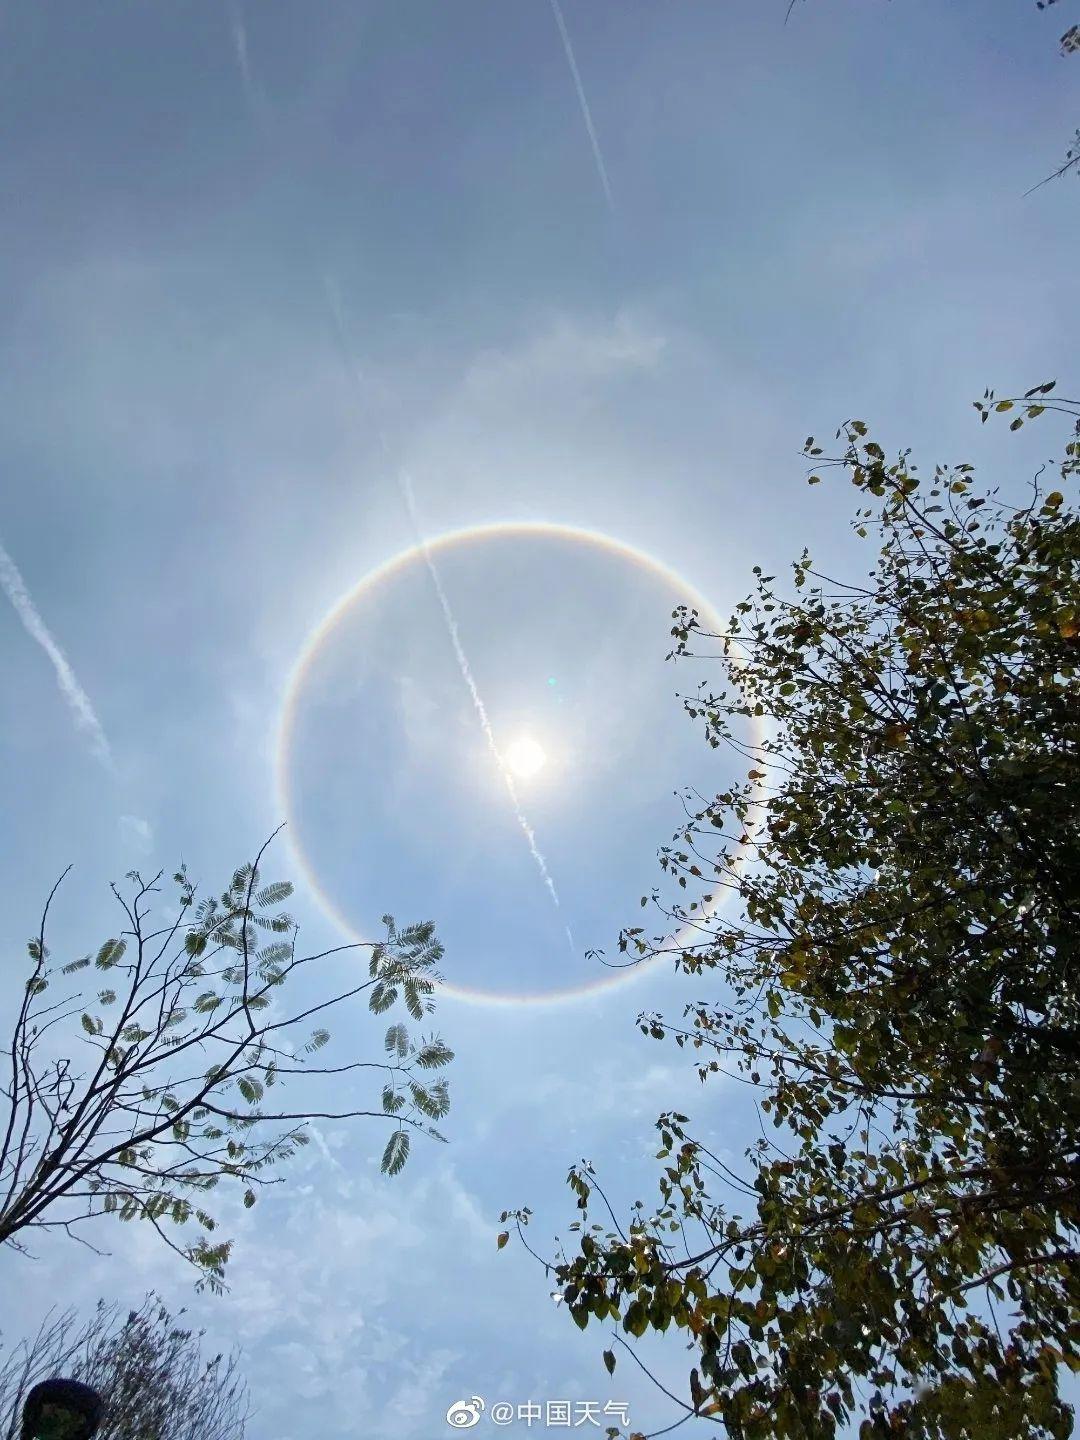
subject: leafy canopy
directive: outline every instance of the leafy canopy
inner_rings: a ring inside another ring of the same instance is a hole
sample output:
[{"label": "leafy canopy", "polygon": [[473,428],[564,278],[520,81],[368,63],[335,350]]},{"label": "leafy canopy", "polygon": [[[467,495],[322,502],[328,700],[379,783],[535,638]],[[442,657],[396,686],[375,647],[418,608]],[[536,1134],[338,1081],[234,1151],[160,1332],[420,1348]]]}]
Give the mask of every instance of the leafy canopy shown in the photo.
[{"label": "leafy canopy", "polygon": [[[906,450],[891,464],[860,420],[837,431],[846,448],[830,461],[811,438],[804,449],[819,469],[835,465],[880,506],[881,551],[867,586],[845,586],[813,570],[807,550],[793,566],[798,601],[778,601],[762,574],[722,636],[706,636],[694,612],[675,611],[675,653],[716,640],[737,698],[703,688],[684,702],[713,746],[734,742],[726,717],[772,716],[776,738],[763,741],[746,781],[693,812],[661,856],[663,868],[698,899],[660,910],[696,938],[675,953],[682,972],[719,981],[720,999],[689,1003],[680,1022],[642,1014],[642,1032],[693,1050],[701,1080],[727,1075],[757,1089],[764,1128],[740,1176],[674,1112],[660,1116],[659,1203],[618,1222],[587,1163],[569,1172],[581,1215],[579,1253],[552,1261],[567,1309],[581,1328],[594,1319],[618,1322],[617,1343],[674,1326],[696,1353],[682,1406],[740,1440],[830,1436],[854,1417],[861,1437],[1067,1437],[1073,1416],[1056,1391],[1061,1365],[1080,1371],[1080,982],[1076,971],[1080,906],[1080,521],[1057,488],[1018,509],[975,493],[972,466],[937,467],[928,492]],[[1078,415],[1047,383],[1014,400],[983,394],[980,416],[1011,414],[1012,430],[1048,411]],[[646,957],[674,947],[634,926],[619,937],[622,950]],[[710,910],[723,885],[737,892],[747,924],[727,925]],[[1066,483],[1080,470],[1080,419],[1059,470]],[[616,1228],[585,1224],[598,1195]],[[729,843],[753,845],[753,865],[736,864]],[[874,507],[856,512],[857,534],[873,523]]]},{"label": "leafy canopy", "polygon": [[[305,1121],[371,1117],[392,1127],[382,1155],[382,1173],[396,1175],[407,1161],[411,1130],[443,1140],[435,1125],[451,1108],[447,1081],[425,1076],[452,1061],[452,1050],[436,1035],[411,1038],[404,1022],[392,1023],[385,1036],[385,1058],[322,1067],[307,1060],[330,1041],[330,1031],[317,1024],[305,1041],[292,1038],[295,1026],[365,992],[370,1010],[381,1015],[401,999],[415,1021],[432,1012],[442,950],[430,921],[399,928],[385,915],[386,939],[307,955],[297,953],[298,925],[280,906],[292,892],[287,881],[263,885],[259,867],[266,844],[253,864],[238,867],[224,893],[200,901],[183,865],[174,876],[179,902],[173,924],[155,930],[148,920],[160,875],[148,880],[131,871],[127,893],[112,886],[127,926],[95,952],[60,966],[60,975],[98,971],[96,1002],[81,993],[55,1001],[45,931],[53,889],[29,951],[32,966],[7,1053],[9,1066],[0,1118],[0,1241],[21,1249],[23,1231],[62,1228],[68,1235],[100,1214],[142,1220],[199,1272],[198,1288],[222,1289],[232,1242],[207,1238],[218,1226],[206,1197],[222,1179],[242,1187],[244,1207],[255,1206],[259,1186],[278,1182],[264,1173],[309,1141]],[[290,1015],[282,1012],[281,989],[301,966],[359,948],[371,949],[367,978]],[[328,1111],[275,1107],[271,1091],[291,1076],[329,1075],[345,1106]],[[381,1109],[356,1109],[346,1094],[349,1073],[374,1070],[382,1082]],[[49,1058],[50,1030],[77,1015],[80,1026],[63,1042],[64,1058]],[[194,1241],[177,1246],[164,1227],[195,1221],[203,1232]],[[288,1121],[288,1129],[267,1135],[266,1126]]]}]

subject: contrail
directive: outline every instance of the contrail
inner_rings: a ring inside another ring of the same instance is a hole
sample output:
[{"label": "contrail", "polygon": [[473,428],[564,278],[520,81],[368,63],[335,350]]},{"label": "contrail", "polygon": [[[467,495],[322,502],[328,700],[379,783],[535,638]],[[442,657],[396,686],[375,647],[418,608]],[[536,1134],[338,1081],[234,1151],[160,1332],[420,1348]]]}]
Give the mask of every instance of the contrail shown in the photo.
[{"label": "contrail", "polygon": [[[512,775],[500,753],[488,715],[460,639],[459,630],[438,571],[420,527],[410,480],[406,472],[400,471],[400,484],[417,542],[420,547],[443,614],[446,626],[462,677],[468,689],[483,732],[493,757],[506,785],[518,823],[526,839],[531,854],[555,906],[561,909],[558,893],[543,856],[536,843],[535,834],[522,809]],[[576,949],[570,927],[565,926],[570,947]]]},{"label": "contrail", "polygon": [[[408,476],[399,471],[399,487],[437,595],[460,671],[468,689],[489,747],[508,790],[516,818],[544,884],[556,908],[561,910],[559,896],[543,856],[536,843],[535,834],[524,813],[510,772],[499,751],[484,703],[475,682],[444,587],[419,525],[415,502]],[[339,288],[331,276],[323,274],[324,293],[333,321],[343,363],[361,398],[372,386],[356,362],[349,342]],[[254,79],[248,53],[246,32],[237,0],[233,0],[231,11],[234,48],[249,107],[258,120],[264,107]],[[572,68],[596,154],[602,181],[610,205],[611,196],[588,110],[561,15],[558,14]],[[375,428],[386,461],[391,462],[391,452],[383,427],[378,423]],[[564,931],[572,952],[577,955],[577,947],[570,926],[566,921]]]},{"label": "contrail", "polygon": [[77,680],[67,659],[42,619],[27,590],[19,570],[4,546],[0,541],[0,584],[26,630],[46,653],[53,665],[61,693],[74,713],[77,726],[89,734],[95,754],[109,769],[113,770],[113,758],[107,738],[89,699]]},{"label": "contrail", "polygon": [[[471,698],[487,743],[509,793],[517,822],[525,837],[533,860],[556,908],[561,909],[558,893],[543,856],[536,843],[535,833],[523,811],[513,778],[499,750],[489,718],[461,640],[457,623],[429,547],[421,529],[411,482],[407,472],[398,470],[398,483],[416,541],[422,552],[442,613],[458,666]],[[344,363],[351,378],[361,393],[371,385],[353,357],[347,334],[340,292],[331,277],[324,276],[324,288]],[[383,427],[377,426],[378,438],[385,457],[390,460],[390,449]],[[577,948],[570,926],[566,922],[564,929],[571,950],[576,954]]]},{"label": "contrail", "polygon": [[584,89],[575,58],[573,49],[560,4],[558,0],[549,0],[559,29],[568,63],[573,79],[600,180],[609,210],[614,214],[614,203],[606,168]]}]

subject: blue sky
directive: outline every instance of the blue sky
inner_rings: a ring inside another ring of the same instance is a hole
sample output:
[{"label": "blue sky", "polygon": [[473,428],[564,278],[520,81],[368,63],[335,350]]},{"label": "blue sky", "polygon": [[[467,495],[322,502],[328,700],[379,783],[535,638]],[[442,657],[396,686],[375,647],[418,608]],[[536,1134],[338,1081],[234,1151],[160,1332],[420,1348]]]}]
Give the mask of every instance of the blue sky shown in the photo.
[{"label": "blue sky", "polygon": [[[429,572],[417,561],[352,609],[301,695],[288,768],[306,860],[356,933],[370,934],[381,912],[436,920],[450,980],[480,990],[539,990],[603,977],[586,946],[608,951],[660,874],[654,856],[679,821],[678,786],[724,790],[743,762],[706,748],[674,697],[707,672],[665,664],[670,608],[694,589],[725,615],[752,588],[752,564],[782,578],[806,544],[824,572],[858,580],[874,557],[848,530],[855,495],[838,477],[808,490],[800,445],[858,414],[888,448],[910,444],[923,462],[973,460],[1009,495],[1057,448],[1057,437],[977,428],[971,399],[1068,376],[1078,197],[1075,182],[1022,193],[1055,166],[1075,125],[1076,69],[1056,54],[1065,18],[1019,2],[828,0],[736,4],[563,0],[563,13],[599,149],[598,163],[550,0],[67,6],[44,0],[0,12],[2,460],[0,539],[34,609],[0,606],[4,941],[16,958],[55,876],[72,861],[56,918],[55,951],[79,954],[113,931],[107,881],[185,858],[194,876],[217,886],[285,816],[274,767],[285,687],[308,638],[339,598],[414,538],[403,475],[425,536],[498,521],[552,522],[598,532],[653,556],[678,582],[594,547],[537,537],[450,547],[437,560],[469,669],[500,741],[533,734],[549,761],[517,794],[560,900],[557,912],[488,750]],[[448,1146],[420,1146],[397,1181],[378,1177],[379,1126],[328,1126],[254,1211],[225,1207],[236,1245],[228,1297],[192,1299],[189,1273],[150,1236],[103,1224],[109,1262],[57,1238],[1,1260],[0,1329],[12,1339],[60,1293],[89,1309],[99,1294],[135,1301],[151,1284],[225,1344],[242,1343],[262,1439],[449,1434],[443,1414],[456,1398],[628,1401],[634,1428],[657,1429],[675,1414],[625,1359],[610,1381],[600,1363],[605,1331],[579,1332],[554,1305],[542,1272],[514,1246],[495,1252],[500,1209],[529,1203],[541,1248],[574,1217],[565,1170],[586,1155],[624,1201],[654,1194],[654,1117],[678,1107],[735,1157],[757,1132],[752,1107],[722,1084],[701,1089],[686,1058],[637,1034],[639,1009],[677,1011],[703,987],[658,970],[568,1004],[494,1007],[443,996],[437,1024],[456,1051]],[[283,836],[269,869],[300,882],[294,907],[312,949],[342,939]],[[352,1012],[332,1024],[337,1062],[379,1051],[383,1024]],[[687,1359],[677,1341],[642,1352],[681,1392]],[[341,959],[314,986],[319,992],[351,973]]]}]

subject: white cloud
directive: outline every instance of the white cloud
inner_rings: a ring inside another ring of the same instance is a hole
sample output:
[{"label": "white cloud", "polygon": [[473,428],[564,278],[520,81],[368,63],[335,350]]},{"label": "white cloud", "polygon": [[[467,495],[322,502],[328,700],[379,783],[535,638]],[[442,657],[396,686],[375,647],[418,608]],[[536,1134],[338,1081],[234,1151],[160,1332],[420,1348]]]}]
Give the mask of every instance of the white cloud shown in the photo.
[{"label": "white cloud", "polygon": [[231,6],[230,26],[234,52],[246,101],[253,118],[257,121],[261,120],[263,111],[263,103],[256,84],[249,53],[248,36],[239,0]]},{"label": "white cloud", "polygon": [[124,843],[132,848],[136,848],[143,854],[149,854],[153,848],[154,838],[153,828],[146,819],[132,815],[122,815],[119,819],[119,827]]},{"label": "white cloud", "polygon": [[608,324],[588,324],[563,317],[528,342],[513,348],[483,351],[465,374],[462,391],[474,397],[489,393],[503,394],[509,388],[530,387],[539,382],[573,383],[610,380],[628,372],[657,370],[669,343],[668,338],[622,311]]}]

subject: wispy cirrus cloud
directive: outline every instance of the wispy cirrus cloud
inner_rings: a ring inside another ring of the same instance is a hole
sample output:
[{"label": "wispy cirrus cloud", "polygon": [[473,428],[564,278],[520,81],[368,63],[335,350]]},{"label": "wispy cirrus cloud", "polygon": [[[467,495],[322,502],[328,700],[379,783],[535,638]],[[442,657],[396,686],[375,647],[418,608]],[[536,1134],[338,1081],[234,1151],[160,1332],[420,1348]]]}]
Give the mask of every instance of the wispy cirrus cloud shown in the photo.
[{"label": "wispy cirrus cloud", "polygon": [[126,814],[119,817],[119,828],[125,844],[140,851],[144,855],[150,853],[153,847],[154,839],[153,828],[147,819],[134,815]]},{"label": "wispy cirrus cloud", "polygon": [[0,584],[29,635],[40,645],[53,665],[61,693],[73,713],[77,726],[89,736],[93,753],[111,771],[114,767],[111,747],[89,698],[79,683],[69,662],[41,616],[12,557],[0,541]]},{"label": "wispy cirrus cloud", "polygon": [[250,59],[247,30],[239,0],[234,0],[229,9],[230,28],[234,52],[247,104],[252,116],[258,123],[265,118],[265,103],[255,78]]}]

